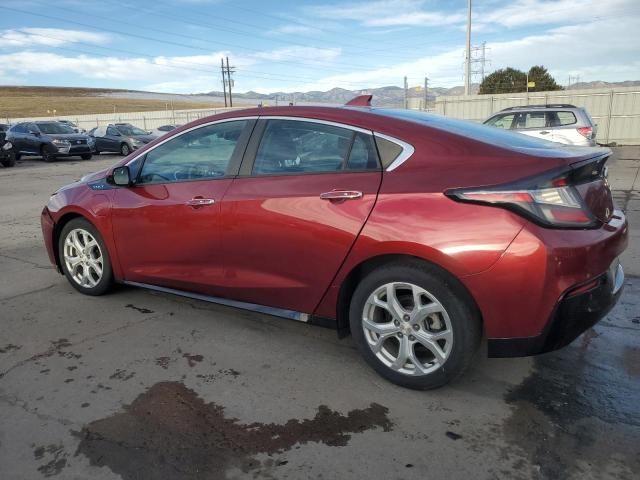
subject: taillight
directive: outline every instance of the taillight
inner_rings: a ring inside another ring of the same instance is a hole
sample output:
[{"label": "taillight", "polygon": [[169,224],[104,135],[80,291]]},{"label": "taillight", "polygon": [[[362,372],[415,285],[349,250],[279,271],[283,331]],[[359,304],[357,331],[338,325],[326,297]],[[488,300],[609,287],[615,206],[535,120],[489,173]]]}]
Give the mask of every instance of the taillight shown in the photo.
[{"label": "taillight", "polygon": [[591,138],[593,132],[593,128],[591,127],[579,127],[581,128],[577,128],[578,133],[587,138]]},{"label": "taillight", "polygon": [[599,223],[586,206],[576,189],[570,184],[569,177],[565,175],[545,182],[541,184],[521,187],[522,183],[510,187],[457,189],[446,192],[449,197],[459,201],[495,206],[509,209],[521,214],[544,226],[560,228],[587,228],[595,226]]}]

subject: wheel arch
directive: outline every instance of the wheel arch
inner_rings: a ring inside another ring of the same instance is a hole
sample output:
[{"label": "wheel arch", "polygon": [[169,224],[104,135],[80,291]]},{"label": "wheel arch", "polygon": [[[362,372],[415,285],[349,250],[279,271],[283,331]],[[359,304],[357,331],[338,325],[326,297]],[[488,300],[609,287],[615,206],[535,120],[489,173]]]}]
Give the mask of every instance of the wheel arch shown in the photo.
[{"label": "wheel arch", "polygon": [[62,272],[62,266],[60,257],[59,252],[59,240],[61,232],[65,225],[75,218],[82,218],[88,221],[93,225],[93,223],[86,216],[74,211],[62,214],[59,220],[55,223],[52,234],[53,235],[52,242],[55,260],[56,260],[56,265],[59,272]]},{"label": "wheel arch", "polygon": [[339,336],[343,337],[350,334],[349,317],[349,311],[351,299],[359,282],[370,273],[376,269],[389,264],[403,262],[408,263],[412,263],[418,266],[428,266],[435,269],[444,277],[448,280],[457,293],[463,296],[473,307],[476,311],[480,319],[482,325],[484,324],[481,311],[473,296],[467,287],[452,273],[440,265],[420,257],[408,254],[381,254],[367,259],[352,268],[346,276],[340,286],[337,299],[336,310],[336,325]]}]

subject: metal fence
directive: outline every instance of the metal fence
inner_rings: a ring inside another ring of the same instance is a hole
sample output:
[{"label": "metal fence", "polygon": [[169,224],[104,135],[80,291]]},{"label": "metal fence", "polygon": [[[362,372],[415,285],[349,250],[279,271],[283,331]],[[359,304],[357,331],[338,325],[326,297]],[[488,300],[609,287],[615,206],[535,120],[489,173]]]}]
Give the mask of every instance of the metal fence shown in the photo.
[{"label": "metal fence", "polygon": [[[168,110],[137,112],[81,115],[73,115],[53,117],[33,117],[27,118],[7,119],[8,123],[15,123],[25,121],[52,120],[68,120],[72,121],[82,128],[88,130],[98,126],[105,126],[112,123],[130,123],[146,130],[151,130],[163,125],[171,124],[176,125],[181,125],[200,118],[236,109],[235,106],[233,109],[229,108],[201,109],[177,110]],[[237,108],[247,108],[247,106]]]},{"label": "metal fence", "polygon": [[624,87],[612,89],[593,89],[489,95],[459,96],[441,96],[436,99],[435,112],[446,116],[476,121],[482,121],[494,113],[508,107],[535,104],[570,104],[580,107],[585,107],[598,125],[597,141],[604,144],[633,145],[640,145],[640,87]]}]

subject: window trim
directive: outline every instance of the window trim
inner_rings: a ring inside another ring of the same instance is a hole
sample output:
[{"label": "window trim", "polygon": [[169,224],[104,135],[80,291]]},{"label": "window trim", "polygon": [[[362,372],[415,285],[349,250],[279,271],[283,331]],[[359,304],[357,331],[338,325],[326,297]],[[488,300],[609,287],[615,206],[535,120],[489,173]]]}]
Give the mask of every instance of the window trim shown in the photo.
[{"label": "window trim", "polygon": [[387,172],[393,171],[401,165],[412,156],[416,149],[410,144],[404,141],[394,137],[384,134],[378,132],[374,132],[374,137],[378,137],[399,145],[403,149],[400,153],[396,158],[385,170]]},{"label": "window trim", "polygon": [[[241,162],[254,129],[257,117],[235,117],[231,119],[223,119],[205,123],[190,128],[173,135],[135,156],[124,165],[129,166],[139,158],[142,162],[133,187],[163,184],[170,184],[197,181],[212,181],[233,178],[237,176]],[[228,163],[225,175],[218,177],[209,177],[168,181],[162,180],[163,181],[139,183],[139,179],[142,173],[143,167],[146,162],[148,153],[171,140],[190,132],[217,124],[226,123],[246,120],[247,123],[242,132],[235,149]]]}]

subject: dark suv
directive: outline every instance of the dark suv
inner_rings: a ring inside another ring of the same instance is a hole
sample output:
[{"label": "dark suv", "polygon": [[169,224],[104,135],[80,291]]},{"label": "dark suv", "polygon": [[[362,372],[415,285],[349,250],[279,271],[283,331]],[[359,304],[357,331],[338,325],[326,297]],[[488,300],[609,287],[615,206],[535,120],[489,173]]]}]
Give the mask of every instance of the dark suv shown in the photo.
[{"label": "dark suv", "polygon": [[94,139],[86,135],[75,133],[71,127],[55,121],[42,121],[40,122],[22,122],[11,127],[7,134],[7,140],[12,143],[17,159],[22,155],[32,155],[41,156],[44,161],[50,162],[59,157],[79,156],[84,160],[90,160],[95,149]]}]

